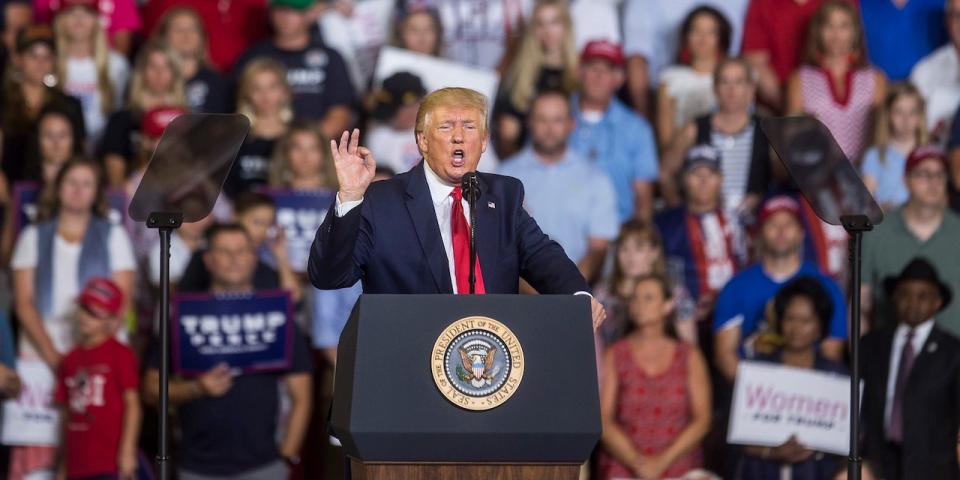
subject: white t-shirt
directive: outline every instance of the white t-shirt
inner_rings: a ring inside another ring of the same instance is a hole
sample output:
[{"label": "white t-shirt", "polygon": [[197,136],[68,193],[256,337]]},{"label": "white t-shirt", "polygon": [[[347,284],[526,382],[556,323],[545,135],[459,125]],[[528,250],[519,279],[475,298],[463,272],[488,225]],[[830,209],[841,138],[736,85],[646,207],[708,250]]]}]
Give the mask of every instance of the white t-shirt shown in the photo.
[{"label": "white t-shirt", "polygon": [[[366,147],[370,149],[378,165],[391,168],[397,174],[404,173],[421,161],[421,156],[416,141],[413,129],[407,130],[398,130],[383,124],[375,124],[368,130],[366,143]],[[477,171],[490,172],[496,172],[500,162],[493,151],[492,144],[488,142],[488,147],[486,151],[481,157],[477,167]]]},{"label": "white t-shirt", "polygon": [[[101,107],[101,96],[98,86],[96,66],[93,57],[88,58],[68,58],[66,62],[66,77],[63,87],[65,92],[76,97],[80,101],[83,113],[87,136],[91,146],[98,141],[106,125],[107,116],[109,112],[104,112]],[[125,58],[118,54],[111,51],[108,56],[108,75],[113,91],[113,110],[119,109],[124,103],[125,90],[129,75],[129,65]]]},{"label": "white t-shirt", "polygon": [[[78,281],[78,268],[82,242],[69,243],[56,233],[52,255],[57,260],[53,262],[52,303],[51,317],[43,319],[44,325],[58,352],[65,353],[75,345],[72,329],[72,314],[76,298],[82,287]],[[112,225],[107,246],[110,258],[110,268],[112,272],[125,271],[133,271],[136,267],[131,243],[124,229],[117,225]],[[10,265],[13,270],[36,269],[38,262],[38,243],[36,225],[29,225],[23,229],[16,243]],[[39,359],[39,355],[24,335],[20,337],[19,350],[21,358]]]},{"label": "white t-shirt", "polygon": [[676,61],[679,48],[682,42],[680,38],[682,23],[689,12],[701,5],[712,6],[724,14],[732,29],[730,54],[735,54],[739,52],[743,26],[748,0],[627,0],[623,16],[624,51],[627,56],[636,55],[646,58],[651,86],[657,86],[662,68]]},{"label": "white t-shirt", "polygon": [[530,18],[534,0],[429,0],[425,2],[417,2],[407,0],[407,3],[423,3],[436,7],[439,12],[444,32],[444,56],[457,62],[488,69],[494,69],[498,64],[506,49],[506,45],[510,35],[520,31],[526,19]]},{"label": "white t-shirt", "polygon": [[333,8],[317,20],[324,44],[338,51],[346,63],[355,87],[359,91],[363,91],[372,77],[380,48],[388,41],[387,34],[390,30],[396,0],[353,0],[353,11],[349,18]]},{"label": "white t-shirt", "polygon": [[913,69],[910,76],[910,80],[918,89],[926,102],[926,110],[927,124],[930,131],[938,137],[940,141],[945,141],[950,132],[951,122],[960,102],[960,54],[952,43],[948,43],[920,60]]}]

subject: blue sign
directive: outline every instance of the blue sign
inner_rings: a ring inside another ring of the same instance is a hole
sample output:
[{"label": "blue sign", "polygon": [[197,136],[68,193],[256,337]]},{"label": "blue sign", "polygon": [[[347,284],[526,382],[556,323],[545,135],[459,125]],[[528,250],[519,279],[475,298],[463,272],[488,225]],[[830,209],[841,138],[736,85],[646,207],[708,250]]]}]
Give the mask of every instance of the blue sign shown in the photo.
[{"label": "blue sign", "polygon": [[293,270],[299,272],[306,271],[311,246],[317,231],[328,211],[334,203],[336,192],[324,190],[304,191],[296,191],[280,189],[270,189],[263,191],[273,199],[276,205],[276,220],[277,226],[283,229],[287,245],[289,262]]},{"label": "blue sign", "polygon": [[[13,238],[17,238],[24,227],[35,222],[39,211],[40,194],[40,186],[35,182],[23,181],[14,183],[13,190],[14,219],[14,226]],[[116,189],[110,189],[105,194],[108,210],[109,219],[115,224],[124,225],[128,201],[127,195],[124,191]]]},{"label": "blue sign", "polygon": [[201,374],[221,363],[225,363],[233,369],[246,373],[285,370],[291,366],[294,328],[292,307],[288,293],[280,290],[274,290],[245,295],[181,294],[174,297],[171,317],[173,370],[179,374],[188,376]]}]

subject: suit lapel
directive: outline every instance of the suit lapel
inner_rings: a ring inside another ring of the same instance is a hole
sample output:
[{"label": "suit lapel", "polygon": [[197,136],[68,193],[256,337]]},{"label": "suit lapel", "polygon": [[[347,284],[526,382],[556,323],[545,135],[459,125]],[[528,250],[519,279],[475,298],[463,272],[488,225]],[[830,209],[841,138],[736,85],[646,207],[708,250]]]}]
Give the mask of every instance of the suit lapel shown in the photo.
[{"label": "suit lapel", "polygon": [[444,249],[433,203],[425,176],[423,160],[410,171],[407,189],[406,206],[414,225],[424,256],[427,260],[437,291],[441,293],[453,293],[449,270],[449,263]]},{"label": "suit lapel", "polygon": [[483,276],[485,290],[489,293],[494,293],[504,286],[495,284],[496,280],[497,251],[499,234],[498,212],[503,210],[503,205],[498,197],[492,193],[489,184],[481,173],[479,177],[479,182],[481,193],[476,202],[477,214],[476,242],[481,271]]},{"label": "suit lapel", "polygon": [[934,360],[936,354],[940,347],[941,333],[935,325],[931,330],[926,340],[916,356],[909,375],[907,384],[909,385],[921,373],[914,373],[916,372],[934,371],[927,365]]}]

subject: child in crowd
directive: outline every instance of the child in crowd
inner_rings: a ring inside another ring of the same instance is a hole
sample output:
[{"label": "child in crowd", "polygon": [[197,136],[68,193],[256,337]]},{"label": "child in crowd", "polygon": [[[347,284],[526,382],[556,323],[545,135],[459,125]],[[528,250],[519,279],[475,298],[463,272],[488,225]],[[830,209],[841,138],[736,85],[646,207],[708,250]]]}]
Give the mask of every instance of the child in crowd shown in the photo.
[{"label": "child in crowd", "polygon": [[647,274],[636,279],[629,300],[630,333],[610,346],[604,354],[600,394],[604,452],[599,456],[600,479],[635,478],[651,479],[678,478],[703,466],[700,443],[709,429],[711,414],[711,388],[706,363],[698,348],[677,339],[671,320],[673,305],[670,282],[663,274]]},{"label": "child in crowd", "polygon": [[[630,328],[629,311],[629,302],[638,278],[653,273],[663,275],[667,275],[667,267],[662,238],[656,227],[638,220],[630,220],[623,224],[615,242],[613,273],[597,288],[596,297],[604,306],[607,312],[607,318],[598,331],[602,345],[609,345],[622,338]],[[696,324],[695,320],[696,306],[689,294],[679,282],[673,281],[671,286],[675,311],[673,327],[682,340],[695,344],[697,340]]]},{"label": "child in crowd", "polygon": [[866,151],[861,169],[864,183],[885,211],[889,211],[903,204],[908,199],[908,192],[904,180],[904,169],[908,155],[918,146],[926,144],[929,137],[925,122],[925,102],[916,87],[908,83],[894,85],[886,97],[878,113],[873,145]]},{"label": "child in crowd", "polygon": [[77,310],[74,317],[78,343],[64,358],[57,375],[55,402],[60,406],[63,437],[59,458],[60,472],[70,479],[132,478],[137,468],[137,447],[141,418],[137,359],[132,350],[115,339],[113,333],[120,322],[124,304],[123,293],[117,284],[106,278],[92,278],[87,283],[77,299]]}]

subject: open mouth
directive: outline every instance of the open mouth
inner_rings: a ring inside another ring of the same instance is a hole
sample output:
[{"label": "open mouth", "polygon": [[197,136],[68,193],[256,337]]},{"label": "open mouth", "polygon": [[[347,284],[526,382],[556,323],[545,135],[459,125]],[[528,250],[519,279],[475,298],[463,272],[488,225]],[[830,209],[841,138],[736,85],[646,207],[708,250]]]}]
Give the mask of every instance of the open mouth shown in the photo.
[{"label": "open mouth", "polygon": [[452,165],[455,167],[460,167],[464,165],[464,152],[461,148],[456,150],[454,150],[452,158]]}]

